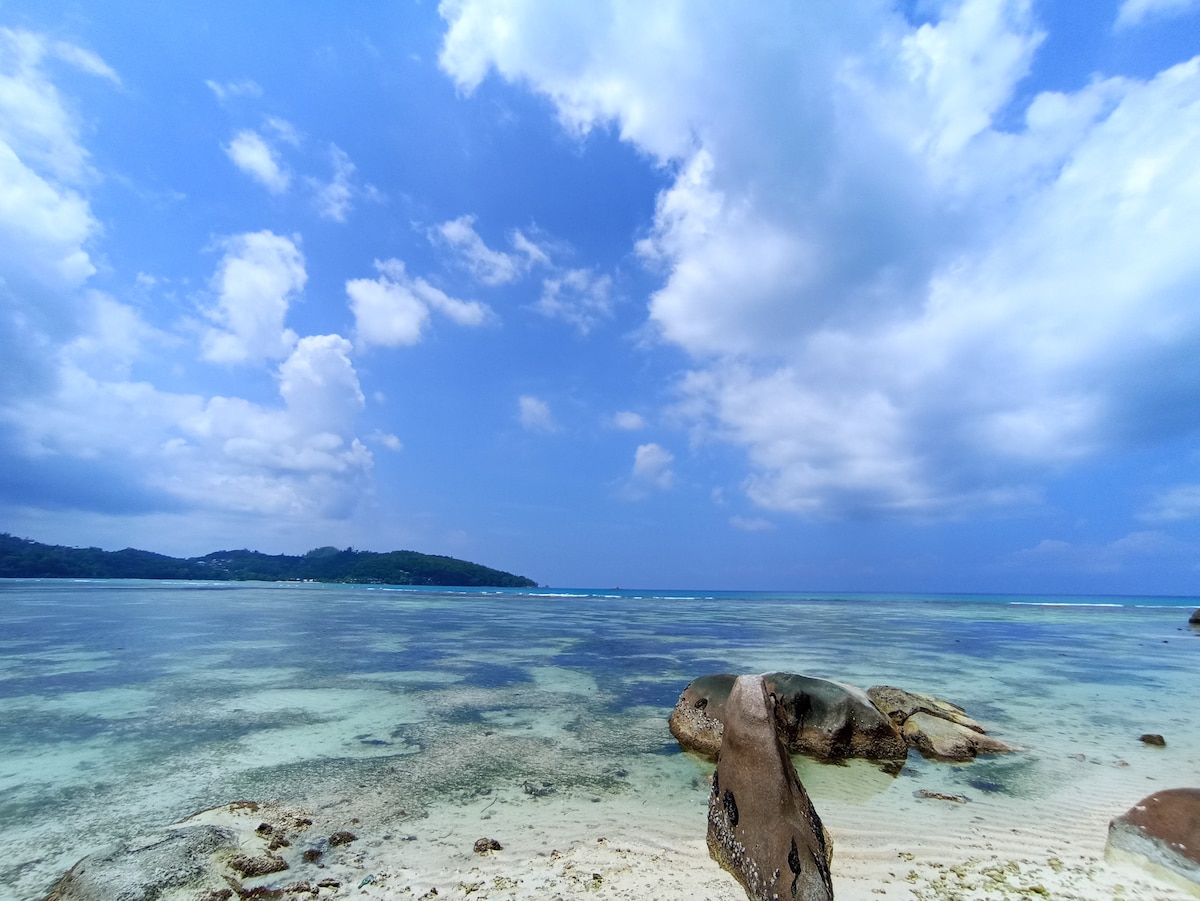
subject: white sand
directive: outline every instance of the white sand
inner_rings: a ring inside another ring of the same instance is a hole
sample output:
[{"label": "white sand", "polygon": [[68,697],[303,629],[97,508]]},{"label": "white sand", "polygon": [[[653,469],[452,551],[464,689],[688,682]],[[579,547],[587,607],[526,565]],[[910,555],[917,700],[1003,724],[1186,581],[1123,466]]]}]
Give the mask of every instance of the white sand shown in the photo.
[{"label": "white sand", "polygon": [[[599,801],[565,794],[534,798],[514,786],[462,805],[440,805],[424,817],[404,818],[395,810],[349,798],[301,811],[315,823],[295,833],[293,845],[281,852],[293,865],[292,870],[245,884],[283,885],[333,879],[341,885],[322,888],[317,896],[390,899],[437,899],[705,899],[739,901],[746,897],[740,885],[709,858],[705,844],[705,797],[701,790],[657,798],[649,781],[620,796]],[[888,777],[862,764],[849,768],[804,766],[817,807],[834,838],[834,890],[838,901],[893,899],[975,901],[1048,898],[1069,901],[1188,901],[1192,896],[1136,867],[1103,860],[1108,820],[1159,787],[1139,767],[1071,759],[1068,765],[1086,768],[1086,795],[1068,786],[1059,794],[1028,800],[968,791],[966,804],[918,797],[924,777]],[[281,822],[298,811],[280,808],[232,813],[223,808],[200,815],[201,820],[238,825],[248,837],[247,854],[263,841],[251,831],[263,818]],[[319,868],[299,861],[303,851],[340,828],[356,833],[356,842],[326,851]],[[482,856],[473,851],[476,839],[495,838],[504,848]],[[860,788],[823,800],[818,796],[839,783]]]}]

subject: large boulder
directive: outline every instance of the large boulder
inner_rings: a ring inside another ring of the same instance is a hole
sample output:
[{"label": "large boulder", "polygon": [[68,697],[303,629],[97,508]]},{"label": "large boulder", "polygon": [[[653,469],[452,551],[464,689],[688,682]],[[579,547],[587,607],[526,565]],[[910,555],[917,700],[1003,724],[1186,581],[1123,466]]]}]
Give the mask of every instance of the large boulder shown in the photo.
[{"label": "large boulder", "polygon": [[1189,619],[1189,623],[1193,625],[1200,625],[1200,607],[1194,612],[1193,612]]},{"label": "large boulder", "polygon": [[[879,760],[903,760],[907,755],[907,744],[889,718],[881,713],[861,689],[844,683],[791,673],[769,673],[762,677],[767,690],[775,699],[774,716],[781,739],[789,752],[806,754],[823,760],[838,760],[855,757]],[[715,758],[721,746],[728,699],[737,676],[730,674],[716,674],[700,677],[689,684],[681,694],[669,721],[670,730],[684,749]]]},{"label": "large boulder", "polygon": [[865,692],[877,708],[889,717],[894,725],[899,728],[905,742],[928,758],[943,761],[970,761],[979,754],[1013,752],[1015,748],[988,735],[980,724],[968,716],[961,707],[929,695],[910,692],[890,686],[873,686]]},{"label": "large boulder", "polygon": [[776,705],[762,676],[738,676],[723,704],[723,737],[709,800],[707,842],[712,859],[739,879],[751,901],[790,899],[797,901],[833,901],[830,868],[832,846],[818,816],[793,767],[788,749],[781,742],[776,724]]},{"label": "large boulder", "polygon": [[867,758],[877,760],[904,760],[908,752],[906,743],[888,716],[881,713],[862,689],[844,683],[791,673],[771,673],[763,677],[766,689],[776,700],[775,711],[776,723],[785,746],[793,753],[802,753],[822,759]]},{"label": "large boulder", "polygon": [[1177,884],[1193,894],[1200,897],[1200,789],[1185,788],[1160,791],[1140,801],[1124,814],[1110,821],[1105,857],[1113,861],[1137,863],[1159,877]]},{"label": "large boulder", "polygon": [[700,677],[692,681],[681,694],[669,719],[670,731],[684,750],[693,751],[714,759],[717,757],[722,742],[725,706],[736,678],[735,674],[715,674]]}]

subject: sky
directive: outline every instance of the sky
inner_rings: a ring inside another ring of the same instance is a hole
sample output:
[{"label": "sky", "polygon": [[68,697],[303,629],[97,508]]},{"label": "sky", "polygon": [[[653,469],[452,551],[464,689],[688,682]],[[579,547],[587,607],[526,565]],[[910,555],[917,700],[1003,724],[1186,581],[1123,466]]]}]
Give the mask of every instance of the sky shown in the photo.
[{"label": "sky", "polygon": [[0,2],[0,531],[51,543],[191,555],[236,548],[296,554],[321,545],[450,554],[563,587],[1200,595],[1200,0],[756,0],[752,3],[514,0],[162,3],[152,0]]}]

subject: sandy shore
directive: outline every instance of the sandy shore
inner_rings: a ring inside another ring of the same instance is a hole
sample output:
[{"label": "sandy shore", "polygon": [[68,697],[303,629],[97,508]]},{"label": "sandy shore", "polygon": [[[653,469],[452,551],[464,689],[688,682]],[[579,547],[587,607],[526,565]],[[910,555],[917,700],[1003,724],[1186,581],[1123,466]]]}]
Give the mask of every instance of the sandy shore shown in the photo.
[{"label": "sandy shore", "polygon": [[[513,786],[468,803],[440,805],[424,816],[410,818],[380,798],[379,806],[349,798],[301,809],[275,805],[252,811],[217,808],[191,820],[236,826],[247,839],[246,853],[262,852],[254,827],[263,819],[284,824],[303,817],[314,822],[293,831],[291,846],[279,852],[293,864],[288,872],[245,882],[246,886],[309,884],[319,896],[376,899],[697,899],[742,901],[743,889],[710,859],[705,844],[705,804],[702,790],[665,798],[639,791],[614,799],[565,796],[535,797]],[[1193,896],[1130,865],[1108,863],[1103,859],[1108,820],[1146,793],[1140,783],[1154,781],[1123,766],[1077,761],[1096,770],[1087,796],[1017,799],[973,793],[960,802],[924,798],[918,779],[900,777],[885,789],[817,803],[835,841],[834,886],[838,901],[892,899],[976,901],[1047,898],[1074,901],[1185,901]],[[811,778],[818,790],[826,779],[865,783],[877,778],[866,769],[824,768],[832,776]],[[328,848],[324,838],[338,830],[353,831],[356,841]],[[496,839],[503,848],[481,856],[473,851],[477,838]],[[326,847],[319,864],[302,862],[304,848]]]}]

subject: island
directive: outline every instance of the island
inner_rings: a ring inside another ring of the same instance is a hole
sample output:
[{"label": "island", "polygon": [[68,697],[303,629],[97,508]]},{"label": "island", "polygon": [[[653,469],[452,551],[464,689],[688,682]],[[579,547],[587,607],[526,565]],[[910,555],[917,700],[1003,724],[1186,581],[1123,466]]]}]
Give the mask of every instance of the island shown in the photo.
[{"label": "island", "polygon": [[300,556],[266,554],[245,549],[217,551],[200,557],[178,558],[132,548],[115,551],[44,544],[0,532],[0,578],[65,578],[249,581],[305,581],[339,583],[432,586],[536,588],[538,583],[525,577],[448,556],[424,554],[408,550],[375,552],[328,546],[316,548]]}]

